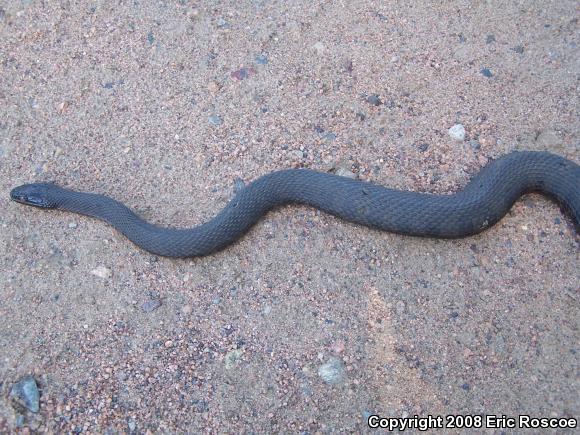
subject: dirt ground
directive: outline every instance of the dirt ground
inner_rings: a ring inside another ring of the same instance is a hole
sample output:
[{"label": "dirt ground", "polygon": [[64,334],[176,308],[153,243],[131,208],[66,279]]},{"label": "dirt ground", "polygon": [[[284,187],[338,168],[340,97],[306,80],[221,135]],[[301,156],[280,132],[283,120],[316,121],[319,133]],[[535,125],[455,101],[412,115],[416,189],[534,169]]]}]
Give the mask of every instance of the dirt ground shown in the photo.
[{"label": "dirt ground", "polygon": [[[103,193],[122,201],[152,222],[185,228],[208,220],[231,199],[236,177],[247,182],[276,169],[298,167],[335,171],[395,188],[447,194],[458,190],[489,160],[515,149],[545,149],[579,162],[578,78],[580,73],[578,5],[575,1],[237,1],[53,1],[0,0],[0,431],[132,433],[314,433],[366,432],[368,416],[491,415],[579,418],[580,309],[579,240],[570,221],[554,203],[538,195],[526,195],[499,224],[478,236],[450,241],[404,237],[353,225],[307,207],[285,207],[270,213],[238,243],[210,257],[179,260],[157,257],[140,250],[105,223],[76,215],[25,207],[9,200],[9,189],[26,182],[49,180],[74,189]],[[29,374],[41,393],[38,413],[18,405],[12,389]],[[463,141],[452,138],[448,130],[458,123],[466,129]]]}]

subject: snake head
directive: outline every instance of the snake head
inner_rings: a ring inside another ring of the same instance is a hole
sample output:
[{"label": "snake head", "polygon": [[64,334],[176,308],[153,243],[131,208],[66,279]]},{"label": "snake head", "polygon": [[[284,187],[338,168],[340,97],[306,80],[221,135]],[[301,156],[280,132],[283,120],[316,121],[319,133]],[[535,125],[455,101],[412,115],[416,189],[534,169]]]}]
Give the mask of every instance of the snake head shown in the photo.
[{"label": "snake head", "polygon": [[32,184],[27,184],[19,186],[11,190],[10,195],[11,199],[22,204],[29,205],[41,208],[50,209],[56,208],[58,204],[53,197],[52,193],[58,188],[54,185],[49,183],[34,183]]}]

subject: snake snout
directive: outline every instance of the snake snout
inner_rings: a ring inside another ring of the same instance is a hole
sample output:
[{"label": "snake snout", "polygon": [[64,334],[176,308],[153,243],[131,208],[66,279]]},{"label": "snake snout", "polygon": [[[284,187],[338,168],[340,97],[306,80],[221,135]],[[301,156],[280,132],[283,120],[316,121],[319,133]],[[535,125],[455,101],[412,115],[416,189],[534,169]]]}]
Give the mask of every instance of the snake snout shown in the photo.
[{"label": "snake snout", "polygon": [[53,186],[46,183],[35,183],[33,184],[27,184],[19,186],[11,190],[10,195],[11,199],[22,204],[29,205],[41,208],[48,208],[46,209],[56,208],[57,204],[51,199],[50,190]]}]

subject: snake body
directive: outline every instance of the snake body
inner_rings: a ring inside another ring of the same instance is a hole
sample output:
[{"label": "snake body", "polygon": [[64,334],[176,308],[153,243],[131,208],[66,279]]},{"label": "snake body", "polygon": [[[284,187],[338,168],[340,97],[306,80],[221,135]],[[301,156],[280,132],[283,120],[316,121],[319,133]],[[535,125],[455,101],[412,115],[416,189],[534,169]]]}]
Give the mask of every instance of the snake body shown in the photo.
[{"label": "snake body", "polygon": [[162,228],[146,222],[120,202],[100,194],[77,192],[46,183],[25,184],[11,190],[11,198],[18,202],[43,208],[60,209],[98,218],[110,224],[141,248],[155,254],[171,257],[203,256],[222,249],[238,239],[272,208],[289,203],[306,204],[352,222],[387,231],[408,235],[441,238],[458,238],[476,234],[493,225],[502,218],[521,195],[534,191],[543,193],[558,201],[569,214],[578,232],[580,232],[580,165],[551,153],[526,151],[510,153],[488,164],[459,192],[449,195],[441,195],[395,190],[367,182],[305,169],[287,169],[266,174],[246,186],[210,221],[189,229]]}]

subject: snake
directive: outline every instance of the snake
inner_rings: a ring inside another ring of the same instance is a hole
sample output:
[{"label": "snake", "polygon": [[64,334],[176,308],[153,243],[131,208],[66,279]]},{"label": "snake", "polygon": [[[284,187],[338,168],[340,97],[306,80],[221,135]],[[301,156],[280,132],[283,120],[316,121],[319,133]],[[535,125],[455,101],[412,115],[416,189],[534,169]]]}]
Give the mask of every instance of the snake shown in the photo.
[{"label": "snake", "polygon": [[56,209],[94,217],[108,223],[139,247],[156,255],[179,258],[204,256],[218,251],[235,242],[272,209],[287,204],[300,204],[310,206],[348,221],[377,229],[404,235],[448,239],[467,237],[482,232],[502,219],[521,196],[530,192],[539,192],[555,200],[570,217],[576,232],[580,234],[580,166],[571,160],[548,152],[536,151],[515,151],[489,162],[459,191],[449,194],[439,194],[391,189],[371,182],[303,168],[284,169],[268,173],[241,188],[224,208],[210,220],[192,228],[170,228],[158,226],[145,221],[121,202],[101,194],[80,192],[64,188],[52,183],[40,183],[24,184],[11,190],[10,197],[16,202],[45,209]]}]

